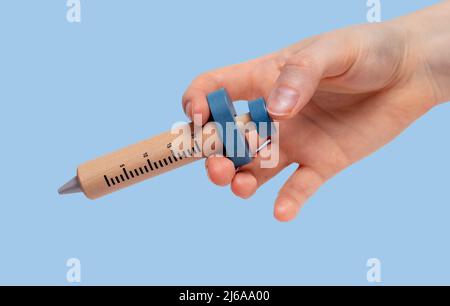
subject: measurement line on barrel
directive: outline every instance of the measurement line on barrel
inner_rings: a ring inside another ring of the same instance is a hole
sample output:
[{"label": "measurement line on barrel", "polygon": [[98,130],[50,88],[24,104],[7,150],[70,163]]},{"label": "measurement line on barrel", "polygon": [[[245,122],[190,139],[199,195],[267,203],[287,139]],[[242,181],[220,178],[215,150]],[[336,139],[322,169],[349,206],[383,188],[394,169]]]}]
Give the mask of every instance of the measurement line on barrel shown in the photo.
[{"label": "measurement line on barrel", "polygon": [[156,161],[152,163],[150,159],[146,159],[147,164],[136,168],[131,170],[127,170],[126,167],[122,167],[123,174],[119,174],[118,176],[114,176],[110,178],[106,175],[104,175],[105,183],[109,188],[127,181],[131,180],[144,174],[152,172],[158,169],[161,169],[182,160],[184,158],[194,157],[194,153],[201,153],[200,147],[196,140],[193,147],[185,150],[178,154],[178,159],[173,151],[171,155],[164,158]]}]

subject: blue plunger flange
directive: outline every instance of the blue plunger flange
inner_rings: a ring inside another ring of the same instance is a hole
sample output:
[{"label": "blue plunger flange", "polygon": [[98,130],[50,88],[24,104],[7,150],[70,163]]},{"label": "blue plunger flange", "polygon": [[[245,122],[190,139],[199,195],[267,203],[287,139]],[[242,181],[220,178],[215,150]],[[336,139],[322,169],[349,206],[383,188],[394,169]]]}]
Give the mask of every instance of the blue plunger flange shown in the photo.
[{"label": "blue plunger flange", "polygon": [[[237,114],[231,99],[229,95],[225,89],[221,89],[208,95],[207,99],[211,113],[212,118],[217,125],[220,138],[224,146],[225,156],[233,162],[236,168],[249,164],[252,160],[248,144],[245,137],[239,129],[236,123],[236,119]],[[270,137],[273,131],[272,121],[267,111],[264,99],[260,98],[249,102],[250,115],[257,128],[258,132],[260,136],[266,138]],[[263,130],[261,127],[263,123],[267,127]]]}]

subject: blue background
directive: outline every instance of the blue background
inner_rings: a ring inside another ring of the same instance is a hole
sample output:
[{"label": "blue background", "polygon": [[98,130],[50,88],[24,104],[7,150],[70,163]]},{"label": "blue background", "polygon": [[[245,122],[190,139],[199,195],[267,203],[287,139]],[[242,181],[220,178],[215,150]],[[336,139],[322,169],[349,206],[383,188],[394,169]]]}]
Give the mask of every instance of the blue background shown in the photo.
[{"label": "blue background", "polygon": [[[0,245],[0,284],[66,284],[66,260],[73,257],[81,259],[82,284],[229,285],[366,284],[367,260],[373,257],[381,259],[383,284],[450,284],[449,201],[450,146],[448,137],[450,104],[435,108],[387,147],[343,172],[324,186],[309,202],[297,220],[286,225],[272,219],[273,203],[279,188],[292,171],[291,167],[261,189],[251,200],[243,201],[233,196],[229,190],[213,186],[208,181],[201,162],[178,170],[94,202],[79,195],[60,197],[55,190],[74,175],[78,164],[167,129],[176,121],[185,119],[180,106],[180,97],[192,78],[204,71],[260,56],[312,35],[352,24],[366,22],[366,0],[328,1],[144,1],[81,0],[81,24],[69,24],[66,19],[66,1],[10,1],[0,3],[0,98],[1,108]],[[386,1],[382,2],[384,20],[408,13],[436,1]]]}]

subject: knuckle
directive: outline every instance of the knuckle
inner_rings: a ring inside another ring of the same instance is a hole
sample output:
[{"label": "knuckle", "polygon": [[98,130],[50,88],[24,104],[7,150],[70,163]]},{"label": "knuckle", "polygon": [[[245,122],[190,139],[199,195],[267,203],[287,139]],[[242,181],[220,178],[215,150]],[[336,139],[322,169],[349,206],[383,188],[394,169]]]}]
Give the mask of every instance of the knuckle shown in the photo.
[{"label": "knuckle", "polygon": [[214,73],[210,72],[205,72],[196,77],[192,82],[191,85],[192,88],[201,88],[206,87],[217,84],[217,78]]},{"label": "knuckle", "polygon": [[307,53],[300,53],[290,58],[286,63],[285,67],[289,67],[302,70],[310,71],[314,71],[314,70],[317,66],[317,61],[314,56]]},{"label": "knuckle", "polygon": [[309,197],[304,185],[303,187],[301,184],[296,184],[288,183],[284,188],[282,195],[283,195],[289,198],[298,204],[303,198],[306,199]]}]

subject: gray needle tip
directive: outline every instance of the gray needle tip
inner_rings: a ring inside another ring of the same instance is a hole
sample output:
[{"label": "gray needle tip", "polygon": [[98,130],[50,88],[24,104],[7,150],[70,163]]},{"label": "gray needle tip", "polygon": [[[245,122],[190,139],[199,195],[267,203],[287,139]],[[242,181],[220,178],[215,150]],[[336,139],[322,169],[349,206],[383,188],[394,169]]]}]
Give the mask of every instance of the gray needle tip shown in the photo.
[{"label": "gray needle tip", "polygon": [[77,177],[75,177],[73,178],[61,187],[58,189],[58,193],[61,195],[76,193],[82,192],[81,187],[79,183],[79,181]]}]

